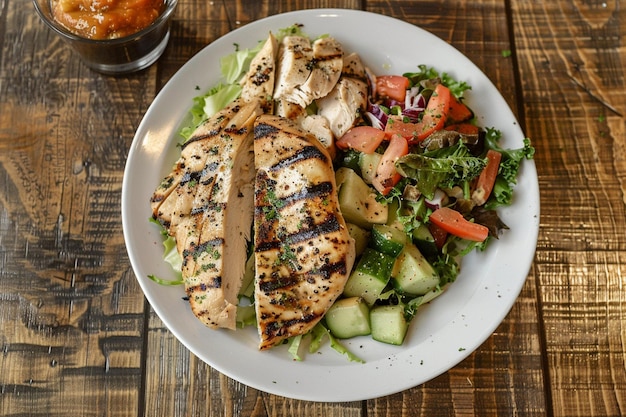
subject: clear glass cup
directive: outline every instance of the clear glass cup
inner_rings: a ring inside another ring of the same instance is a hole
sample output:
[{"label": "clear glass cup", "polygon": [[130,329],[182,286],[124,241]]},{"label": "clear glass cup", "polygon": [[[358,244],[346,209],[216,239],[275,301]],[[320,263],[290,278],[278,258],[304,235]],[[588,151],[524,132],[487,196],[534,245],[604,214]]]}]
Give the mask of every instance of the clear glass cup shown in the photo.
[{"label": "clear glass cup", "polygon": [[131,35],[114,39],[98,40],[85,38],[72,33],[56,21],[53,17],[50,0],[33,0],[35,8],[42,20],[77,52],[87,66],[99,72],[107,74],[121,74],[134,72],[146,68],[154,63],[163,53],[168,43],[170,35],[170,21],[179,0],[165,0],[165,9],[151,25]]}]

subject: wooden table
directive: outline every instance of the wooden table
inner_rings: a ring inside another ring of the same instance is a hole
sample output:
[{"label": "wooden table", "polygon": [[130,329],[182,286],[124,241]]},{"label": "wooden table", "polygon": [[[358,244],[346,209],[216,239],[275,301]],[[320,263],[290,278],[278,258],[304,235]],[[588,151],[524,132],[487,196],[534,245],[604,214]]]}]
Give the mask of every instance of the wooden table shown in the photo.
[{"label": "wooden table", "polygon": [[[0,411],[1,415],[228,416],[618,416],[626,414],[626,110],[626,6],[618,0],[500,0],[334,1],[180,0],[168,49],[156,65],[137,74],[112,78],[91,71],[39,21],[29,0],[4,1],[0,10],[0,363]],[[317,7],[338,7],[366,10],[397,17],[426,29],[456,47],[480,67],[502,92],[535,147],[542,202],[540,234],[534,263],[517,302],[493,335],[462,363],[432,381],[392,396],[355,403],[317,403],[292,400],[260,392],[223,376],[191,355],[169,332],[147,304],[130,266],[122,234],[120,203],[123,169],[135,129],[157,92],[187,60],[218,37],[249,22],[280,12]]]}]

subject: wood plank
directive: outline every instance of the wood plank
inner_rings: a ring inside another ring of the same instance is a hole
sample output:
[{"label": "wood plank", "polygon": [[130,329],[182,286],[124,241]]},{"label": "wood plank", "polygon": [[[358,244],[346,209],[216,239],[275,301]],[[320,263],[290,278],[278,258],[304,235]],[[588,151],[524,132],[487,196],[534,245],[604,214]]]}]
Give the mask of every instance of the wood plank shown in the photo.
[{"label": "wood plank", "polygon": [[122,173],[134,129],[155,91],[155,70],[117,79],[93,73],[39,21],[28,1],[4,3],[2,10],[2,69],[0,73],[0,174],[3,186],[0,195],[1,266],[0,283],[0,318],[2,354],[0,358],[0,415],[36,415],[45,412],[51,416],[80,415],[100,415],[105,410],[116,415],[136,415],[140,399],[137,389],[141,384],[144,308],[142,293],[129,267],[122,235],[119,209]]},{"label": "wood plank", "polygon": [[625,242],[624,183],[626,168],[624,157],[626,100],[624,65],[626,59],[624,12],[616,2],[586,2],[582,1],[538,2],[511,1],[529,135],[537,148],[536,160],[541,180],[542,215],[536,267],[549,373],[550,395],[555,416],[615,416],[624,414],[626,401],[626,370],[624,352],[626,306],[623,293],[623,269],[626,246]]},{"label": "wood plank", "polygon": [[[617,2],[578,0],[527,2],[515,0],[459,1],[292,1],[260,2],[253,0],[215,2],[181,0],[172,29],[172,41],[158,65],[135,75],[114,78],[91,73],[37,18],[27,0],[4,3],[0,11],[0,184],[0,397],[1,415],[200,415],[326,415],[333,416],[492,415],[623,416],[626,402],[625,313],[623,266],[625,261],[626,95],[624,71],[624,11]],[[172,335],[146,305],[126,258],[119,211],[123,166],[133,133],[156,92],[187,60],[220,35],[271,13],[314,7],[360,8],[366,6],[372,11],[397,16],[431,31],[464,52],[494,81],[522,123],[537,150],[543,213],[536,261],[520,297],[506,319],[482,346],[454,369],[417,388],[373,401],[338,404],[294,401],[256,391],[222,375],[191,355]],[[514,55],[506,59],[501,53],[510,49]]]}]

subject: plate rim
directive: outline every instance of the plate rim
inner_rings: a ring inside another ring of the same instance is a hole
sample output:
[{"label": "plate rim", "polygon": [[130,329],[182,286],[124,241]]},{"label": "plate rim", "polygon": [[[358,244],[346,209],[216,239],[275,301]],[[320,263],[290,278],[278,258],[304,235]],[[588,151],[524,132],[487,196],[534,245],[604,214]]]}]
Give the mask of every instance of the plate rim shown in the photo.
[{"label": "plate rim", "polygon": [[[500,93],[482,71],[455,48],[431,33],[417,26],[401,20],[371,12],[348,9],[325,8],[294,11],[268,17],[247,24],[217,39],[206,46],[183,65],[161,89],[148,109],[138,127],[132,142],[124,172],[122,188],[122,218],[124,237],[131,266],[145,296],[163,323],[188,350],[210,366],[222,373],[251,387],[273,394],[301,400],[334,402],[365,400],[395,393],[421,384],[438,376],[457,365],[479,347],[492,334],[509,312],[522,289],[532,264],[536,247],[539,228],[539,194],[537,176],[534,161],[525,161],[522,169],[530,200],[530,208],[536,217],[528,236],[532,242],[527,249],[521,262],[525,266],[524,277],[511,289],[499,311],[504,312],[501,318],[490,323],[471,344],[466,344],[465,350],[450,353],[452,357],[447,363],[432,368],[427,379],[409,378],[400,384],[384,389],[361,392],[341,393],[318,392],[313,393],[275,381],[263,382],[248,378],[221,363],[211,359],[187,338],[170,320],[169,313],[157,302],[151,287],[152,283],[138,273],[143,270],[131,243],[133,238],[128,210],[131,197],[128,189],[133,167],[132,163],[141,152],[147,135],[157,135],[156,141],[167,141],[171,147],[175,134],[170,130],[169,137],[158,137],[157,129],[149,129],[147,125],[154,119],[153,114],[163,99],[173,87],[182,88],[177,84],[191,85],[184,79],[194,66],[201,62],[214,49],[216,44],[224,44],[245,31],[260,30],[265,27],[273,27],[277,29],[284,26],[272,26],[281,21],[300,19],[323,19],[328,18],[373,19],[395,24],[409,31],[414,31],[434,42],[444,44],[474,67],[472,71],[478,71],[488,84],[504,102]],[[385,362],[389,364],[407,359],[403,355],[402,350],[390,348],[390,355]],[[367,373],[359,372],[360,365],[351,365],[356,377],[368,378]],[[317,373],[305,361],[297,364],[311,373]],[[506,108],[516,123],[517,121],[507,103]],[[496,247],[492,244],[488,251],[496,252]],[[186,107],[187,111],[192,105],[190,100]],[[146,207],[146,218],[150,210]],[[517,125],[520,135],[522,130]]]}]

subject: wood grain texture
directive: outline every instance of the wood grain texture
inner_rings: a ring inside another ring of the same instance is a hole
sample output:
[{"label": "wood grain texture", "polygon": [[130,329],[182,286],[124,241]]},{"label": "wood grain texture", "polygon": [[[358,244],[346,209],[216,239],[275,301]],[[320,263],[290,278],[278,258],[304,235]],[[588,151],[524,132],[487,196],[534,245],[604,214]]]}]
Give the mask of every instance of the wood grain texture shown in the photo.
[{"label": "wood grain texture", "polygon": [[[425,0],[327,1],[323,0],[233,1],[179,0],[169,45],[157,65],[133,75],[110,78],[91,71],[37,19],[29,0],[14,0],[0,4],[0,416],[97,416],[350,416],[354,417],[439,416],[519,416],[616,417],[626,414],[626,145],[625,8],[623,2],[594,0]],[[352,403],[320,403],[292,400],[255,390],[223,375],[197,359],[170,333],[145,301],[127,259],[121,228],[120,200],[124,164],[135,129],[157,92],[185,62],[221,35],[271,14],[318,7],[337,7],[372,11],[411,22],[444,39],[471,59],[498,87],[534,144],[542,201],[541,227],[535,261],[522,292],[505,320],[482,346],[453,369],[420,386],[384,398]]]},{"label": "wood grain texture", "polygon": [[626,414],[626,304],[624,267],[626,243],[624,180],[626,176],[625,153],[626,135],[624,117],[626,110],[624,23],[626,15],[621,2],[579,1],[541,2],[512,1],[512,6],[528,133],[534,139],[542,200],[541,228],[535,267],[543,325],[552,407],[555,416],[617,416]]},{"label": "wood grain texture", "polygon": [[117,415],[133,415],[138,411],[142,378],[142,354],[145,308],[141,290],[129,268],[121,229],[119,208],[122,173],[133,132],[155,91],[154,74],[116,79],[91,74],[77,59],[37,18],[27,1],[3,2],[2,23],[2,68],[0,75],[1,126],[0,131],[0,175],[2,182],[0,197],[1,262],[0,295],[0,346],[0,415],[99,415],[103,409]]}]

